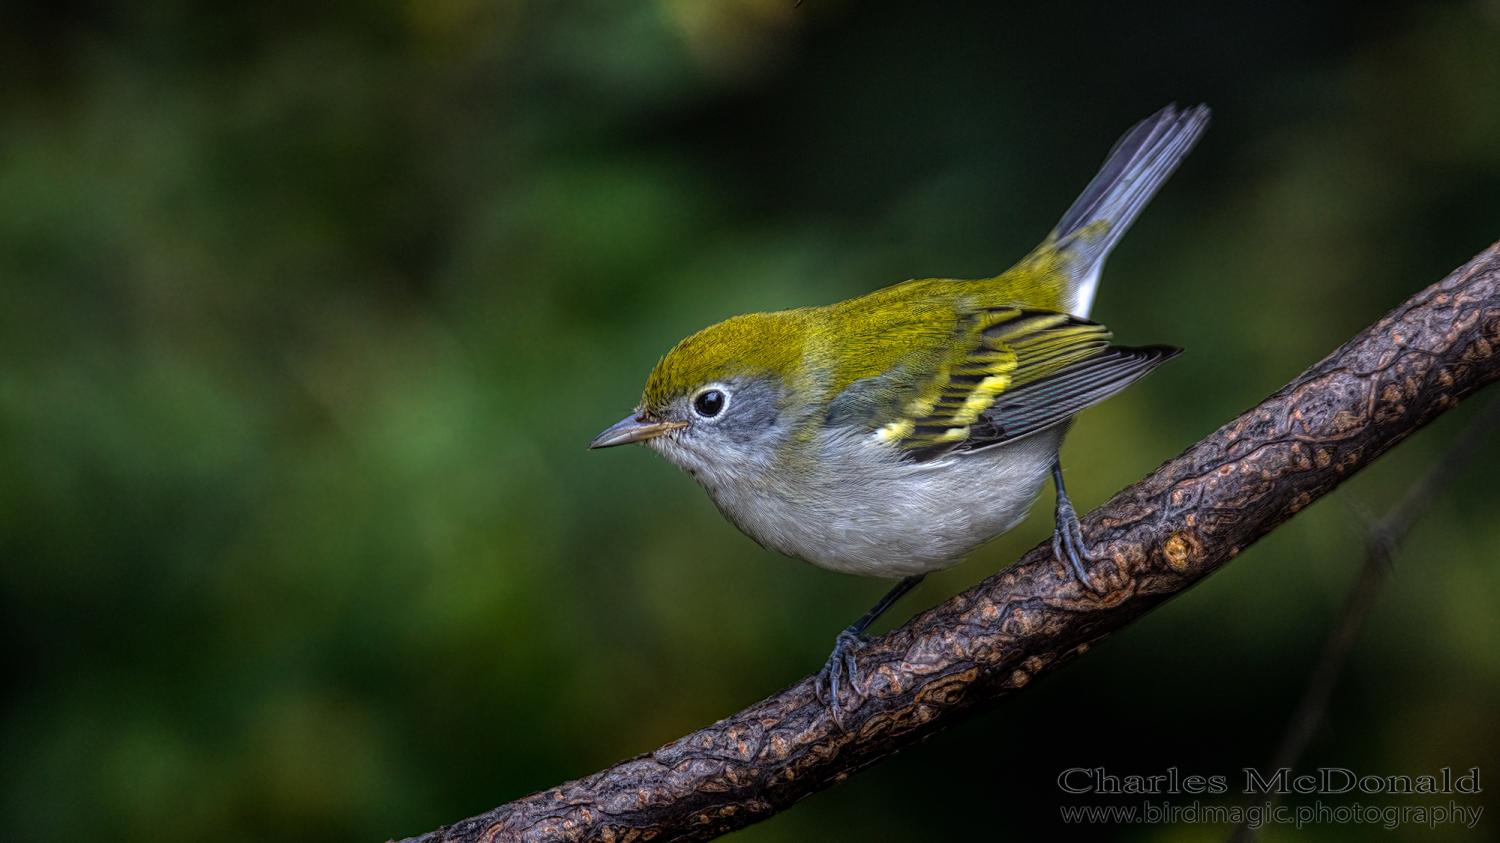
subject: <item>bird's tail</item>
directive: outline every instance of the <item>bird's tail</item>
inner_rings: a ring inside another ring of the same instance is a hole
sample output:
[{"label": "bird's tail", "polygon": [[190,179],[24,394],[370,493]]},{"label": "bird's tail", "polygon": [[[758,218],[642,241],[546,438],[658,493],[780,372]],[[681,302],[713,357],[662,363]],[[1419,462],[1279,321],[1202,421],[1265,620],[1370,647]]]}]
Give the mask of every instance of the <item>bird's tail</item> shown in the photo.
[{"label": "bird's tail", "polygon": [[1205,104],[1180,111],[1172,104],[1134,126],[1115,145],[1097,174],[1061,219],[1045,245],[1067,255],[1066,265],[1073,296],[1071,312],[1080,319],[1088,317],[1104,261],[1147,203],[1186,156],[1206,127],[1211,113]]}]

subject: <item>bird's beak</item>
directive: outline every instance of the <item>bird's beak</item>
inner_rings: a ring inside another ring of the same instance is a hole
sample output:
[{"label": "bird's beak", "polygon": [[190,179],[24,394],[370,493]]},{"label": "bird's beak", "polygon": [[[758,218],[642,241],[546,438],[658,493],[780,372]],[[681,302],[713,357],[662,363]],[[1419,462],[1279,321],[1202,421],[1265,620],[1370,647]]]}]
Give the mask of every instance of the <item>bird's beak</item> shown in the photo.
[{"label": "bird's beak", "polygon": [[590,443],[588,449],[596,449],[610,447],[648,440],[664,434],[672,430],[687,426],[688,422],[661,422],[633,414],[605,430]]}]

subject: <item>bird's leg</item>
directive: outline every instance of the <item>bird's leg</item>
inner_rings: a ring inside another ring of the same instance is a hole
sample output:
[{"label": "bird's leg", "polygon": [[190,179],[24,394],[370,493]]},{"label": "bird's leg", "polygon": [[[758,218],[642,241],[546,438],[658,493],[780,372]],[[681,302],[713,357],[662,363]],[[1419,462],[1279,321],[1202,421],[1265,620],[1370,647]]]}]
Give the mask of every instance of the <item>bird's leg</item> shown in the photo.
[{"label": "bird's leg", "polygon": [[867,638],[864,634],[865,630],[901,597],[923,580],[926,574],[917,574],[903,579],[861,618],[838,635],[833,652],[815,679],[814,690],[816,698],[828,707],[836,723],[843,729],[842,712],[840,703],[841,687],[845,683],[861,702],[867,694],[860,686],[854,654]]},{"label": "bird's leg", "polygon": [[1097,593],[1104,593],[1092,581],[1084,567],[1085,563],[1093,561],[1084,547],[1081,529],[1076,513],[1066,493],[1059,459],[1053,461],[1052,476],[1056,492],[1055,532],[1053,538],[1053,549],[1056,557],[1067,562],[1078,579],[1086,588]]}]

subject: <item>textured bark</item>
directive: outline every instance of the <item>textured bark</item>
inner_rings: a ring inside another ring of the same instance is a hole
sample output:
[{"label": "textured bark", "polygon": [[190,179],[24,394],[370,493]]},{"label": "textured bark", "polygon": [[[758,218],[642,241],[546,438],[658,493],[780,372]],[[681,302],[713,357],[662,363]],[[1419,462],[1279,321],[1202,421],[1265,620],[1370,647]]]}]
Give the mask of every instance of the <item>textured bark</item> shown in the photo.
[{"label": "textured bark", "polygon": [[998,701],[1084,652],[1096,642],[1221,567],[1250,545],[1443,412],[1500,375],[1500,247],[1498,243],[1441,282],[1416,295],[1278,392],[1081,519],[1085,541],[1098,563],[1092,575],[1108,591],[1100,597],[1080,587],[1044,542],[1020,562],[869,644],[857,657],[871,697],[844,718],[849,732],[841,731],[813,695],[811,677],[725,720],[596,774],[518,800],[406,842],[705,840],[768,817],[901,748]]}]

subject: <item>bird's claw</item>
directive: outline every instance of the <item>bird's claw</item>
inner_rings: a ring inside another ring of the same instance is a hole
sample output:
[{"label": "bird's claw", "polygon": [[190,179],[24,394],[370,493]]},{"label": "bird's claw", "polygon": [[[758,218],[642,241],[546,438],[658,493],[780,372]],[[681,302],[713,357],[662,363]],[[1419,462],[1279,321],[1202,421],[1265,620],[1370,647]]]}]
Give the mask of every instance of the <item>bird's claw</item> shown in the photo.
[{"label": "bird's claw", "polygon": [[[827,661],[815,678],[814,688],[815,698],[828,708],[833,719],[840,729],[846,731],[843,721],[843,712],[847,709],[852,711],[867,697],[867,693],[859,681],[855,653],[868,640],[867,636],[858,635],[851,629],[846,629],[837,636],[834,648]],[[845,685],[855,698],[853,705],[845,706],[842,697],[847,696],[843,691]]]},{"label": "bird's claw", "polygon": [[1054,532],[1052,545],[1055,556],[1060,560],[1065,560],[1071,567],[1073,573],[1084,587],[1098,594],[1103,594],[1104,590],[1096,585],[1088,574],[1085,564],[1094,561],[1085,548],[1080,524],[1070,504],[1065,503],[1058,507],[1056,528]]}]

